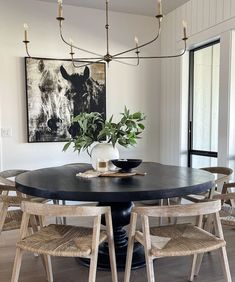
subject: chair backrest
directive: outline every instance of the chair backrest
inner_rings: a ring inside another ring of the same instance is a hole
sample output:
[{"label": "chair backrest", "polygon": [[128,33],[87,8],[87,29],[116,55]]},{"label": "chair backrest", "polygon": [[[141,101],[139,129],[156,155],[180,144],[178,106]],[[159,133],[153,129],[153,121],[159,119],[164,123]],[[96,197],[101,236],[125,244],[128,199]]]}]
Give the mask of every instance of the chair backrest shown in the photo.
[{"label": "chair backrest", "polygon": [[92,217],[101,215],[107,213],[111,211],[110,207],[105,207],[83,206],[75,206],[65,205],[67,206],[60,205],[56,205],[37,203],[28,201],[24,201],[21,203],[21,207],[22,211],[26,213],[31,215],[48,216],[57,216],[78,217],[83,217],[88,216]]},{"label": "chair backrest", "polygon": [[5,178],[16,177],[18,175],[28,171],[29,170],[21,170],[17,169],[19,170],[11,170],[1,171],[0,173],[0,177]]},{"label": "chair backrest", "polygon": [[137,207],[133,208],[132,212],[137,214],[144,215],[151,217],[181,217],[196,216],[210,214],[218,212],[221,208],[221,202],[218,200],[213,200],[211,201],[210,201],[199,203],[183,205],[161,206],[141,207]]},{"label": "chair backrest", "polygon": [[203,222],[203,215],[208,214],[208,218],[211,218],[211,215],[214,219],[215,225],[215,229],[216,233],[219,238],[223,239],[223,233],[220,220],[219,212],[221,208],[221,200],[211,200],[209,201],[186,205],[167,206],[149,207],[138,207],[134,208],[131,215],[130,226],[131,226],[130,231],[130,236],[134,236],[136,229],[137,217],[140,216],[141,218],[142,231],[144,235],[145,246],[149,251],[151,248],[151,241],[150,230],[149,217],[181,217],[196,216],[198,217],[196,225],[200,228],[202,228]]},{"label": "chair backrest", "polygon": [[218,195],[216,195],[212,198],[215,199],[221,199],[223,204],[224,201],[229,201],[229,199],[231,204],[235,209],[235,182],[231,182],[233,183],[225,183],[223,187],[223,193]]},{"label": "chair backrest", "polygon": [[220,187],[221,188],[224,183],[228,182],[231,178],[233,171],[231,168],[225,167],[203,167],[205,168],[201,168],[201,169],[209,172],[215,174],[217,174],[217,178],[215,180],[215,185]]},{"label": "chair backrest", "polygon": [[213,199],[219,200],[217,199],[226,200],[235,200],[235,192],[232,193],[220,194],[214,196]]},{"label": "chair backrest", "polygon": [[7,170],[5,171],[1,171],[0,174],[0,194],[4,191],[15,191],[15,183],[13,180],[7,179],[10,178],[15,177],[20,174],[28,171],[24,170]]},{"label": "chair backrest", "polygon": [[35,230],[37,230],[35,216],[55,216],[78,217],[91,217],[94,219],[93,224],[93,229],[92,242],[96,242],[99,237],[101,221],[101,215],[105,215],[106,230],[110,238],[113,238],[112,220],[111,213],[111,207],[104,207],[72,206],[67,206],[46,204],[30,202],[31,201],[24,201],[21,203],[21,207],[23,214],[20,232],[20,239],[27,237],[27,231],[29,220]]},{"label": "chair backrest", "polygon": [[224,186],[224,191],[226,194],[227,190],[229,192],[235,192],[235,182],[231,182],[229,183],[225,183]]}]

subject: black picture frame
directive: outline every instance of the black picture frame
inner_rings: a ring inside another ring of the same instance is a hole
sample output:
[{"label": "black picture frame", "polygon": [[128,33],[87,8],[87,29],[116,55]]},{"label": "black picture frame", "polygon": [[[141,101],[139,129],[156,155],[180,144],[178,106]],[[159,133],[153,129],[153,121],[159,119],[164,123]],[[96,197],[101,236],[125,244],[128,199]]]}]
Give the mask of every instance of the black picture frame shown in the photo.
[{"label": "black picture frame", "polygon": [[63,59],[52,59],[48,58],[26,57],[25,60],[26,84],[27,125],[28,143],[43,142],[67,142],[70,136],[69,130],[71,124],[72,118],[82,112],[97,112],[101,113],[105,120],[106,117],[106,63],[94,63],[78,68],[74,68],[71,60]]}]

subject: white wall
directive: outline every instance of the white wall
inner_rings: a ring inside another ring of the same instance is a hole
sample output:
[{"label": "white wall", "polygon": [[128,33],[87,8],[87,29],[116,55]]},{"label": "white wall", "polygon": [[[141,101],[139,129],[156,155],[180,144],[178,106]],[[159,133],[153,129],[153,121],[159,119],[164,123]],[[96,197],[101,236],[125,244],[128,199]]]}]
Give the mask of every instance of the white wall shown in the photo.
[{"label": "white wall", "polygon": [[[189,43],[189,49],[217,38],[221,38],[221,58],[220,89],[220,102],[219,111],[220,115],[219,126],[219,152],[218,165],[224,165],[228,164],[229,153],[228,149],[229,131],[229,106],[230,88],[231,48],[231,32],[235,25],[235,0],[191,0],[183,6],[168,14],[166,18],[166,23],[163,29],[163,34],[161,44],[162,53],[174,53],[180,50],[181,46],[182,28],[182,20],[188,21],[188,32],[190,36]],[[162,163],[186,165],[185,156],[187,145],[187,106],[187,100],[188,90],[187,92],[188,61],[187,54],[185,58],[170,60],[172,61],[162,61],[161,72],[161,107],[160,140],[160,159]]]},{"label": "white wall", "polygon": [[[0,12],[1,23],[0,32],[1,43],[0,48],[1,63],[0,68],[0,104],[0,120],[2,128],[12,128],[13,137],[2,137],[2,152],[0,148],[0,157],[3,161],[0,169],[17,168],[25,168],[32,169],[41,167],[58,165],[73,162],[90,161],[85,153],[78,157],[76,153],[70,152],[62,153],[63,143],[43,143],[31,144],[27,143],[25,78],[24,61],[25,52],[23,44],[23,23],[27,22],[30,27],[29,34],[31,43],[30,47],[32,56],[55,58],[66,58],[68,51],[59,39],[57,22],[55,19],[57,11],[57,5],[33,0],[0,0],[1,7]],[[133,111],[140,110],[147,115],[146,129],[142,139],[136,148],[121,150],[121,156],[138,157],[148,160],[159,161],[159,157],[160,81],[160,65],[158,61],[152,62],[142,62],[140,67],[136,68],[112,63],[107,71],[107,116],[120,113],[125,105]],[[65,22],[64,27],[67,38],[72,37],[75,42],[81,42],[81,47],[94,50],[99,53],[104,53],[105,44],[104,19],[104,11],[73,7],[64,5]],[[135,34],[139,37],[140,42],[151,38],[154,33],[155,23],[153,18],[137,16],[127,14],[111,13],[111,49],[115,52],[132,46]],[[156,46],[148,51],[154,53],[159,53],[160,49]]]}]

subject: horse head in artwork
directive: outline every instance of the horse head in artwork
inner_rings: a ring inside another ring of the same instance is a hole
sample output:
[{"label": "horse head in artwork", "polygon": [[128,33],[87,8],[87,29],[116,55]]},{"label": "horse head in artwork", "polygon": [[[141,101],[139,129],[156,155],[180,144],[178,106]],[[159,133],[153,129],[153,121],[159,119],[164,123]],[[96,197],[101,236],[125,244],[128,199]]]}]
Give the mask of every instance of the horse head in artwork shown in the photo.
[{"label": "horse head in artwork", "polygon": [[52,135],[61,136],[63,139],[66,135],[67,129],[65,124],[70,122],[70,116],[68,102],[65,96],[65,92],[67,91],[68,85],[58,74],[61,72],[59,67],[52,71],[45,64],[43,60],[40,60],[38,64],[38,69],[41,74],[40,80],[38,86],[41,93],[40,97],[41,99],[41,106],[40,115],[38,119],[38,123],[36,135],[36,139],[41,139],[40,133],[43,133],[43,135]]},{"label": "horse head in artwork", "polygon": [[82,74],[77,73],[69,74],[63,66],[59,68],[63,78],[69,82],[70,86],[66,94],[69,101],[72,101],[73,105],[73,115],[75,116],[82,112],[105,112],[104,93],[104,86],[100,84],[91,77],[90,73],[90,69],[86,66]]}]

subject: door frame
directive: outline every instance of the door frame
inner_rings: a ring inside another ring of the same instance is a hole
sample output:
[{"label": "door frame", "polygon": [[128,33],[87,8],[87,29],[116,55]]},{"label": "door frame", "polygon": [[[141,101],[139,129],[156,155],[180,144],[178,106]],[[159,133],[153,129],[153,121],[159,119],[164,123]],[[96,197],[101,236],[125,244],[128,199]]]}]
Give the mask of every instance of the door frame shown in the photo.
[{"label": "door frame", "polygon": [[188,167],[192,167],[192,156],[202,156],[214,158],[218,158],[218,152],[202,150],[194,150],[193,147],[193,101],[194,103],[193,98],[194,90],[193,92],[194,86],[194,53],[202,49],[207,48],[213,45],[220,43],[220,39],[218,39],[213,41],[193,49],[189,51],[189,89],[188,110],[188,154],[187,163]]}]

